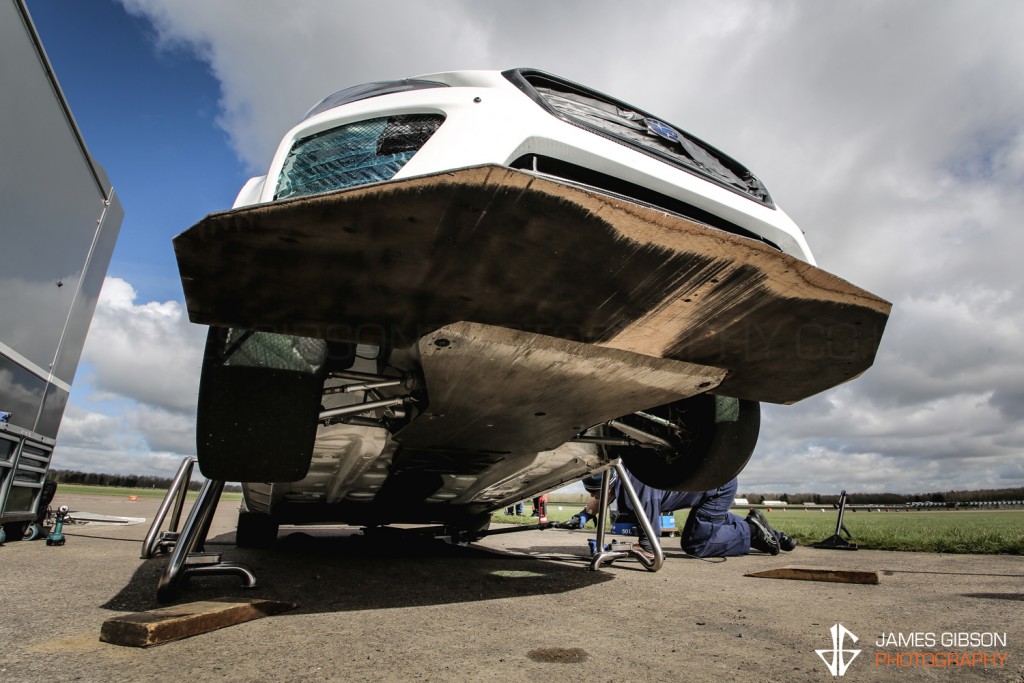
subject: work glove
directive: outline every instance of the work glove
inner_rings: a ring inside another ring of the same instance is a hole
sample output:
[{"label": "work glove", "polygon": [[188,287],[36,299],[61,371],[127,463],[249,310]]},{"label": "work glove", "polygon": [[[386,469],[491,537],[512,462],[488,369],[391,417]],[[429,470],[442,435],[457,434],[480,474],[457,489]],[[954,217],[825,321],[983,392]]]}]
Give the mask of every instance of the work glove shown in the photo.
[{"label": "work glove", "polygon": [[573,525],[571,528],[580,529],[584,528],[587,523],[594,518],[593,516],[588,514],[585,509],[584,509],[572,517],[570,521]]},{"label": "work glove", "polygon": [[567,521],[556,525],[557,528],[568,529],[582,529],[589,520],[594,518],[587,514],[585,510],[581,510],[580,512],[574,515]]}]

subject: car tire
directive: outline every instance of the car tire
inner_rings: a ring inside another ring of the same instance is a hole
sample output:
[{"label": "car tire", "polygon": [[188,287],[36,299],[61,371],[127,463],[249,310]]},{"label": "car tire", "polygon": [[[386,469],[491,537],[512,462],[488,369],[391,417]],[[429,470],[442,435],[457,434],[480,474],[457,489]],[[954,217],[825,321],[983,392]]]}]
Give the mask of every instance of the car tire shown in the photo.
[{"label": "car tire", "polygon": [[663,490],[686,491],[702,491],[714,489],[732,480],[742,471],[752,454],[757,441],[760,423],[760,404],[756,401],[704,394],[643,411],[672,421],[683,426],[681,433],[634,415],[621,419],[671,443],[674,448],[612,447],[610,451],[612,456],[621,458],[626,468],[644,484]]}]

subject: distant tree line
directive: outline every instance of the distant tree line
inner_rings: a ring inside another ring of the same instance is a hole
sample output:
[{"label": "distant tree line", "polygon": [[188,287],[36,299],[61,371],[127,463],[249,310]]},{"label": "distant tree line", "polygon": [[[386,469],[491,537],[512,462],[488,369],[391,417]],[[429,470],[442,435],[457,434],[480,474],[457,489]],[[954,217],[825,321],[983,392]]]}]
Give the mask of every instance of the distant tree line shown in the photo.
[{"label": "distant tree line", "polygon": [[[96,486],[132,488],[144,488],[164,490],[168,489],[174,481],[172,477],[160,477],[145,475],[123,474],[90,473],[70,470],[62,470],[50,469],[49,478],[59,484],[63,483]],[[189,490],[196,491],[201,487],[201,482],[193,480],[188,485]],[[227,485],[224,490],[235,491],[241,490],[239,485]]]},{"label": "distant tree line", "polygon": [[[852,505],[863,504],[896,505],[911,503],[958,503],[1024,500],[1024,487],[1012,488],[938,492],[911,494],[887,493],[848,493],[847,502]],[[54,470],[49,471],[49,478],[59,483],[114,487],[168,489],[174,479],[145,475],[90,473],[68,470]],[[809,503],[824,505],[838,505],[840,495],[836,494],[794,493],[752,493],[737,494],[754,504],[761,504],[767,500],[775,500],[794,505]],[[194,480],[189,483],[189,490],[199,490],[201,483]],[[227,484],[224,490],[237,491],[241,488],[236,484]]]},{"label": "distant tree line", "polygon": [[[1015,500],[1024,500],[1024,487],[1012,488],[938,492],[911,494],[887,493],[860,493],[856,492],[847,494],[847,503],[852,505],[861,504],[896,505],[911,503],[952,503],[989,502]],[[738,496],[760,505],[766,500],[775,500],[794,505],[809,503],[824,505],[838,505],[840,494],[788,493],[745,493]]]}]

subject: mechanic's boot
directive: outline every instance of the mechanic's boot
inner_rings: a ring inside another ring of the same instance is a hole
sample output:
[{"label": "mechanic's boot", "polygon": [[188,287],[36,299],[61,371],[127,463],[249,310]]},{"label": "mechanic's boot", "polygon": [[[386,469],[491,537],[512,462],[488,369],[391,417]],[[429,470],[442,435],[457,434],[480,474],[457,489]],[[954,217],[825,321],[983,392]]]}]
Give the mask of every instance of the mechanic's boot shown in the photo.
[{"label": "mechanic's boot", "polygon": [[756,509],[752,509],[747,516],[746,521],[750,527],[751,537],[751,547],[757,550],[768,553],[774,556],[779,554],[780,550],[780,542],[776,535],[774,530],[760,511]]},{"label": "mechanic's boot", "polygon": [[758,509],[751,512],[756,512],[760,522],[775,536],[778,541],[780,549],[787,552],[794,550],[798,545],[797,541],[783,532],[771,526],[764,515]]}]

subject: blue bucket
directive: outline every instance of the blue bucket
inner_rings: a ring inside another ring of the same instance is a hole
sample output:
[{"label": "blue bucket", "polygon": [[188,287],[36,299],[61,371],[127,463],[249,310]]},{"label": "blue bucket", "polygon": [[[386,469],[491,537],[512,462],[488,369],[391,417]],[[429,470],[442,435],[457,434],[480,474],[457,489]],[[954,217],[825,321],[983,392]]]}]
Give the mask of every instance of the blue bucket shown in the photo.
[{"label": "blue bucket", "polygon": [[[628,536],[638,536],[637,527],[635,521],[626,521],[624,522],[616,522],[612,524],[611,529],[612,534]],[[660,516],[662,535],[674,534],[677,530],[674,514],[663,514]]]}]

